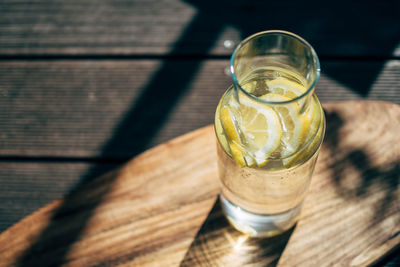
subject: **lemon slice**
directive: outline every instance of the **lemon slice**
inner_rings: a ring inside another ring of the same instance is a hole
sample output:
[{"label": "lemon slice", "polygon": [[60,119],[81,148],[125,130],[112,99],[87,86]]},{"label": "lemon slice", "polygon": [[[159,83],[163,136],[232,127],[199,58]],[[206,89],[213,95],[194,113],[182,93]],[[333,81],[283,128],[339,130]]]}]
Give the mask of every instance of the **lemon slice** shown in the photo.
[{"label": "lemon slice", "polygon": [[[224,97],[228,98],[228,99],[232,98],[231,92],[232,91],[228,90],[223,98],[222,97],[216,109],[215,118],[215,131],[220,144],[225,151],[226,152],[231,155],[240,166],[244,166],[249,165],[244,158],[245,154],[247,158],[247,156],[245,152],[238,143],[240,143],[239,137],[233,129],[235,128],[231,119],[226,119],[231,116],[229,109],[225,108],[221,108],[223,101]],[[228,132],[225,131],[223,126],[221,120],[224,120],[225,126],[228,130]],[[249,160],[248,158],[248,162],[254,162],[254,160]],[[220,115],[222,111],[223,115]]]},{"label": "lemon slice", "polygon": [[231,101],[221,108],[220,115],[220,119],[228,140],[231,149],[232,155],[236,162],[241,166],[253,166],[255,162],[260,167],[265,165],[268,161],[269,156],[276,151],[280,144],[282,134],[282,130],[279,118],[275,111],[271,108],[267,106],[249,98],[248,96],[240,95],[239,98],[240,105]]},{"label": "lemon slice", "polygon": [[288,80],[284,78],[277,78],[275,79],[267,82],[268,89],[270,93],[273,93],[282,95],[291,98],[289,99],[293,99],[305,93],[307,89],[303,86],[295,82]]},{"label": "lemon slice", "polygon": [[223,148],[224,150],[228,152],[229,148],[228,142],[226,138],[225,133],[220,120],[220,108],[222,101],[223,98],[222,97],[216,109],[215,116],[215,124],[214,122],[215,132],[217,137],[220,144]]},{"label": "lemon slice", "polygon": [[225,130],[225,134],[227,137],[226,141],[228,146],[229,146],[232,156],[235,160],[240,166],[246,166],[246,162],[243,155],[245,151],[244,151],[240,145],[241,143],[240,138],[233,121],[231,113],[228,107],[226,106],[225,106],[221,108],[220,113],[220,120]]},{"label": "lemon slice", "polygon": [[311,121],[310,122],[308,131],[304,141],[304,148],[301,149],[293,155],[283,159],[283,165],[288,168],[305,161],[314,153],[322,141],[322,139],[324,132],[323,112],[317,99],[315,97],[313,102],[312,100],[310,109],[307,114],[305,114],[307,120]]},{"label": "lemon slice", "polygon": [[321,139],[323,135],[323,126],[322,124],[319,128],[317,133],[314,138],[309,145],[308,145],[303,149],[299,151],[295,154],[287,158],[283,159],[283,163],[286,168],[289,168],[305,161],[315,152],[322,140]]},{"label": "lemon slice", "polygon": [[[304,142],[310,124],[310,120],[307,117],[300,113],[300,106],[296,103],[289,103],[285,104],[278,104],[274,105],[274,110],[276,111],[280,118],[283,132],[281,140],[281,145],[282,145],[280,153],[281,157],[284,158],[296,152],[301,146]],[[260,98],[273,102],[280,102],[289,101],[291,98],[275,93],[270,94],[266,94]]]}]

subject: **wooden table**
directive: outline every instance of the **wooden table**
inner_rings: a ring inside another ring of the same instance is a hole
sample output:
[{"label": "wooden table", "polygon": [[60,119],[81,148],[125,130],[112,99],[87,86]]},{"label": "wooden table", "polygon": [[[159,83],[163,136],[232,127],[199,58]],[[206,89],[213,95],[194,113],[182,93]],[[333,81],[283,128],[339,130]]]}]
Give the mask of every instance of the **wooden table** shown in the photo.
[{"label": "wooden table", "polygon": [[[220,96],[231,82],[227,69],[232,48],[243,38],[255,32],[268,29],[283,29],[297,33],[313,45],[321,59],[322,75],[317,87],[317,94],[322,102],[368,99],[389,101],[400,104],[400,21],[398,17],[399,3],[395,1],[349,3],[342,0],[323,6],[318,2],[305,3],[293,1],[266,2],[226,1],[183,1],[173,0],[159,1],[153,0],[111,1],[4,1],[0,3],[0,148],[0,231],[4,231],[13,224],[44,205],[80,187],[82,183],[119,166],[144,150],[212,122],[214,110]],[[393,265],[397,258],[392,255],[382,264]]]}]

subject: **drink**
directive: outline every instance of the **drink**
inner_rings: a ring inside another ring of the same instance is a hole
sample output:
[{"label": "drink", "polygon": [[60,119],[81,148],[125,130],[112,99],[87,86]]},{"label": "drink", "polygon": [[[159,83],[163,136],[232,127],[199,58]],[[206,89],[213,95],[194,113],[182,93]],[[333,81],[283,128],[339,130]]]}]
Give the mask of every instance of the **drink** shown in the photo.
[{"label": "drink", "polygon": [[[226,91],[217,107],[215,118],[215,128],[218,141],[218,161],[221,184],[221,205],[228,219],[238,230],[254,236],[270,236],[289,229],[297,220],[302,204],[310,183],[312,174],[324,133],[325,122],[321,105],[313,92],[314,80],[309,77],[289,64],[284,65],[280,53],[277,60],[275,54],[264,61],[270,64],[260,64],[265,57],[266,53],[261,57],[253,56],[258,53],[249,53],[250,37],[245,44],[237,49],[233,56],[233,65],[241,49],[250,54],[248,59],[244,53],[239,58],[240,62],[233,66],[241,70],[240,74],[233,74],[236,83]],[[246,61],[245,68],[239,65]]]}]

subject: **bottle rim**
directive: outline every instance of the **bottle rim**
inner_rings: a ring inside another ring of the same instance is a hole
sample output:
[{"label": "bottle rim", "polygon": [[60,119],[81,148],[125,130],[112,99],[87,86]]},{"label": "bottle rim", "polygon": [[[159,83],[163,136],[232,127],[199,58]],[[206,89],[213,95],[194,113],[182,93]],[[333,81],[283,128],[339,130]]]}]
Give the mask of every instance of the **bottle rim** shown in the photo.
[{"label": "bottle rim", "polygon": [[[230,61],[230,70],[233,81],[235,87],[239,88],[245,95],[251,98],[256,101],[267,104],[287,104],[292,103],[298,101],[308,95],[315,87],[319,79],[321,70],[320,67],[320,62],[318,57],[313,47],[305,40],[299,36],[293,33],[287,31],[279,30],[269,30],[265,31],[259,32],[248,37],[239,43],[232,54]],[[290,100],[284,101],[271,101],[262,99],[251,94],[242,88],[236,76],[234,65],[235,59],[238,52],[243,46],[252,40],[262,35],[271,35],[269,34],[282,35],[287,36],[295,39],[301,42],[304,46],[310,50],[313,57],[313,60],[316,67],[316,74],[313,81],[304,93]]]}]

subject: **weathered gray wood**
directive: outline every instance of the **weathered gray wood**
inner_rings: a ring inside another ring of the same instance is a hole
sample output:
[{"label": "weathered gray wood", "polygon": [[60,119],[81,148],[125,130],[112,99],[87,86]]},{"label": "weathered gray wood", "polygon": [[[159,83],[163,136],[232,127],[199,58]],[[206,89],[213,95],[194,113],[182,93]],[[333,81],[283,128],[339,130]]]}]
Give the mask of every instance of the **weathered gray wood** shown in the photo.
[{"label": "weathered gray wood", "polygon": [[[231,83],[231,78],[224,73],[229,62],[225,60],[208,60],[198,61],[181,59],[163,61],[155,60],[102,61],[44,61],[24,62],[14,61],[0,62],[0,156],[43,156],[128,158],[150,147],[205,125],[212,123],[215,109],[221,95]],[[400,61],[394,60],[386,62],[330,61],[322,61],[323,74],[317,87],[317,94],[322,102],[352,99],[370,99],[390,101],[400,104]]]},{"label": "weathered gray wood", "polygon": [[229,55],[232,51],[232,47],[224,48],[224,41],[229,40],[236,44],[242,39],[255,32],[271,29],[280,29],[292,31],[302,36],[312,44],[320,55],[335,56],[400,56],[399,42],[400,28],[398,13],[400,9],[399,1],[363,1],[351,2],[340,0],[321,5],[318,0],[303,2],[287,0],[283,1],[239,1],[143,0],[107,0],[97,1],[93,0],[51,1],[10,1],[0,2],[0,55],[124,55],[129,54],[142,55],[146,54],[159,55],[171,54]]}]

